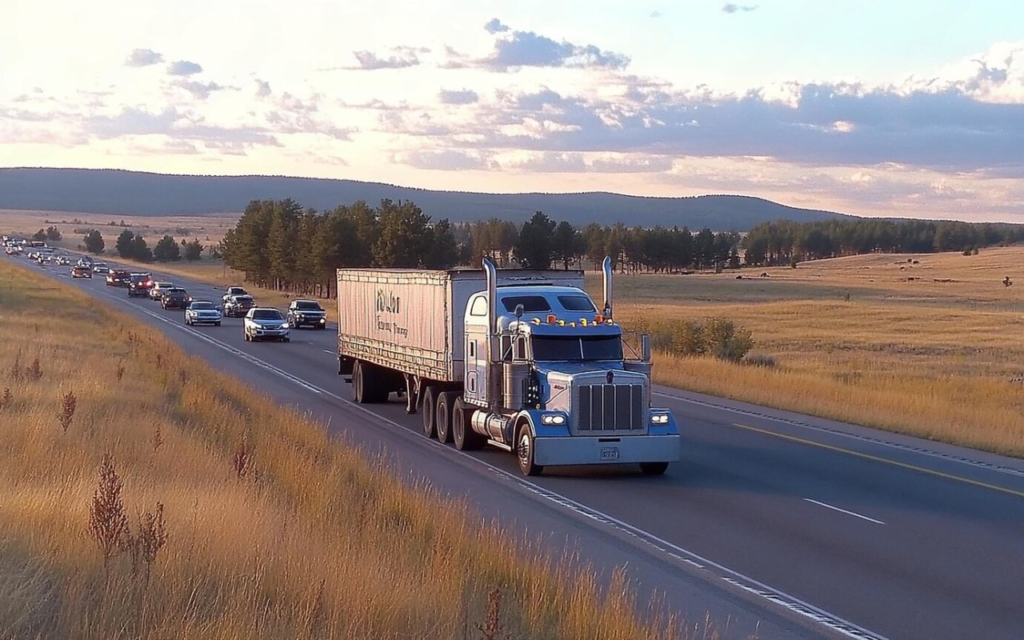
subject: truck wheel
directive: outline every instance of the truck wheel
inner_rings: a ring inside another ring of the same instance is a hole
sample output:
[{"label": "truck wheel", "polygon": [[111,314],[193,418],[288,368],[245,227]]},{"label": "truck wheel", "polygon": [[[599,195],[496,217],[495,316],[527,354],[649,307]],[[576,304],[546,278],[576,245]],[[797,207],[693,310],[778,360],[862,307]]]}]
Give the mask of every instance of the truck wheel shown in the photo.
[{"label": "truck wheel", "polygon": [[661,475],[665,473],[669,465],[667,462],[657,462],[655,463],[640,463],[641,470],[644,475],[653,476]]},{"label": "truck wheel", "polygon": [[452,413],[453,405],[458,395],[456,392],[448,391],[439,393],[438,397],[435,421],[438,441],[444,443],[448,443],[452,441]]},{"label": "truck wheel", "polygon": [[519,428],[516,443],[515,451],[520,469],[526,476],[539,476],[543,471],[543,466],[535,464],[534,459],[534,439],[531,433],[529,425],[524,421]]},{"label": "truck wheel", "polygon": [[351,388],[352,386],[352,397],[354,402],[358,404],[366,404],[367,400],[364,387],[365,383],[364,378],[364,367],[362,361],[356,360],[353,364],[353,370]]},{"label": "truck wheel", "polygon": [[430,385],[424,388],[421,409],[423,433],[428,438],[433,438],[436,434],[435,422],[436,416],[436,386]]},{"label": "truck wheel", "polygon": [[456,448],[461,451],[475,450],[481,448],[485,441],[484,437],[472,430],[471,424],[471,420],[473,409],[465,405],[460,395],[455,401],[453,409],[452,422],[453,437]]}]

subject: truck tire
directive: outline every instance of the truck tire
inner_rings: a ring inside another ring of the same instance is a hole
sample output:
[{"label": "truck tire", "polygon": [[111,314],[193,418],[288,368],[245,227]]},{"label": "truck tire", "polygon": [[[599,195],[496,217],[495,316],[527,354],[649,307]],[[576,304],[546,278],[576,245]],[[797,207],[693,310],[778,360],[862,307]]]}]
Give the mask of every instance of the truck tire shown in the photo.
[{"label": "truck tire", "polygon": [[653,476],[661,475],[665,473],[669,465],[667,462],[656,462],[654,463],[640,463],[641,470],[644,475]]},{"label": "truck tire", "polygon": [[460,395],[455,401],[453,407],[452,424],[453,438],[456,448],[461,451],[478,450],[485,444],[486,438],[472,430],[471,419],[474,409],[465,405]]},{"label": "truck tire", "polygon": [[534,441],[529,424],[525,421],[520,424],[517,434],[516,444],[514,449],[520,469],[526,476],[539,476],[543,471],[544,467],[534,463]]},{"label": "truck tire", "polygon": [[356,360],[353,364],[353,370],[351,388],[352,386],[352,398],[355,403],[360,404],[365,404],[369,402],[366,394],[365,385],[366,382],[364,378],[365,374],[363,361]]},{"label": "truck tire", "polygon": [[428,438],[433,438],[436,434],[435,422],[436,416],[436,396],[437,388],[433,385],[428,385],[424,390],[421,404],[422,426],[424,435]]},{"label": "truck tire", "polygon": [[452,419],[454,403],[458,396],[457,392],[449,391],[445,391],[438,394],[436,417],[435,421],[438,441],[444,443],[450,443],[452,440]]},{"label": "truck tire", "polygon": [[377,404],[386,402],[390,393],[382,383],[384,382],[382,372],[378,366],[368,362],[358,360],[354,362],[352,383],[353,399],[357,404]]}]

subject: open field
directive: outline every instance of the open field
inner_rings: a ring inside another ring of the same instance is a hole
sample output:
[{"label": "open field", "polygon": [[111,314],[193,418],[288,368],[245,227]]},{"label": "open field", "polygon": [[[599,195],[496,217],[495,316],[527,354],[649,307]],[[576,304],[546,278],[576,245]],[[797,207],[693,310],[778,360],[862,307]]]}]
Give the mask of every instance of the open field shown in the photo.
[{"label": "open field", "polygon": [[[487,620],[489,593],[501,589],[501,620],[513,638],[626,638],[688,637],[681,629],[639,624],[628,586],[616,581],[604,592],[586,570],[559,559],[546,560],[537,549],[521,556],[493,551],[529,546],[476,519],[465,507],[408,487],[367,462],[364,456],[329,438],[322,426],[275,404],[185,354],[155,332],[79,292],[4,260],[0,269],[0,411],[0,637],[181,638],[479,638],[476,624]],[[107,566],[89,527],[101,460],[108,456],[121,483],[122,511],[113,499],[99,523],[115,546]],[[717,635],[692,627],[690,632],[704,638]]]},{"label": "open field", "polygon": [[[869,255],[803,263],[797,268],[764,269],[770,277],[761,278],[762,269],[721,274],[617,276],[615,289],[618,319],[630,324],[641,317],[656,327],[677,320],[731,319],[754,334],[755,353],[773,356],[778,366],[770,368],[659,354],[655,375],[664,384],[1024,457],[1024,317],[1024,247],[990,248],[973,257],[957,254]],[[600,277],[595,275],[587,283],[593,294],[600,294]],[[1007,287],[1001,281],[1007,276],[1017,283]]]},{"label": "open field", "polygon": [[[0,210],[0,233],[16,233],[28,236],[42,228],[56,226],[63,235],[62,247],[74,248],[81,243],[84,233],[75,233],[74,229],[95,228],[101,232],[108,247],[112,248],[117,237],[125,228],[143,235],[151,247],[164,235],[168,234],[179,240],[197,238],[206,246],[216,245],[224,236],[228,230],[234,227],[240,215],[236,213],[213,214],[202,216],[120,216],[78,213],[16,210]],[[120,227],[122,221],[127,227]]]}]

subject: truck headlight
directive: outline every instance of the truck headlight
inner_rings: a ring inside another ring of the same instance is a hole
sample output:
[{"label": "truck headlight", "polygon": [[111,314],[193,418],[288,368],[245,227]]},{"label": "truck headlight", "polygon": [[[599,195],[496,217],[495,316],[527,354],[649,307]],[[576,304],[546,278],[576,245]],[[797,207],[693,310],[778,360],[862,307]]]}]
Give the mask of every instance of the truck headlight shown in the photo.
[{"label": "truck headlight", "polygon": [[669,420],[669,414],[665,413],[652,413],[650,419],[652,424],[661,425],[668,424]]},{"label": "truck headlight", "polygon": [[543,414],[541,417],[541,423],[544,425],[561,425],[565,423],[565,416],[560,414]]}]

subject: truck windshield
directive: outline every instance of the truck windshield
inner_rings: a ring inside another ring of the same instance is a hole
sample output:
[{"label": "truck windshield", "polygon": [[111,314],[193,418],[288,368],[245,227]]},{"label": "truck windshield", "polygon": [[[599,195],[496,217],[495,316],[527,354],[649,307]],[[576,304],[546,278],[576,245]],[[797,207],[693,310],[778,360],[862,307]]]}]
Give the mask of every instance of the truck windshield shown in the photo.
[{"label": "truck windshield", "polygon": [[534,361],[579,361],[602,360],[623,360],[621,341],[618,336],[593,336],[583,337],[561,336],[557,337],[549,336],[532,336],[532,342]]}]

